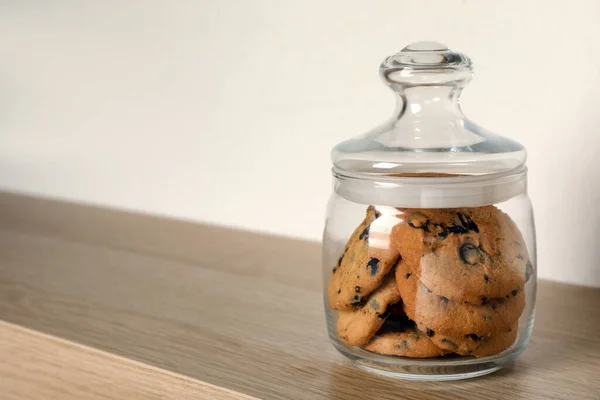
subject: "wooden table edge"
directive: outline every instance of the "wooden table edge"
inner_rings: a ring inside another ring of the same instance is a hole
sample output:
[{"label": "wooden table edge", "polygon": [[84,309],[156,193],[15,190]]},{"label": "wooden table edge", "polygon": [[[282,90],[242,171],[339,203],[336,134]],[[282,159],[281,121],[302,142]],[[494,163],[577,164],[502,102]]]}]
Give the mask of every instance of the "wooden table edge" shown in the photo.
[{"label": "wooden table edge", "polygon": [[[257,398],[192,378],[91,347],[0,320],[0,347],[4,359],[0,365],[0,379],[3,395],[12,398],[44,398],[49,388],[62,398],[70,398],[72,393],[77,399],[81,395],[73,392],[73,387],[106,385],[105,388],[113,394],[137,392],[141,398],[159,397],[200,399],[239,400],[251,400]],[[88,391],[85,398],[104,398],[104,394],[96,391]],[[42,379],[54,381],[52,385],[45,385],[42,389],[38,383]],[[115,385],[116,375],[120,378]]]}]

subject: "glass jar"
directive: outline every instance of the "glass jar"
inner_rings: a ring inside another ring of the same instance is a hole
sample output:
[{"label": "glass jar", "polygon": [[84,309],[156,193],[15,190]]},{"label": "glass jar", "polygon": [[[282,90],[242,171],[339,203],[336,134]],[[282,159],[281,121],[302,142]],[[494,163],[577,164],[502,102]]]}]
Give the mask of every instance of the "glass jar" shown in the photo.
[{"label": "glass jar", "polygon": [[497,370],[520,354],[527,345],[532,331],[536,290],[535,234],[532,209],[527,193],[526,151],[521,144],[491,133],[465,118],[460,108],[459,95],[473,74],[469,58],[435,42],[418,42],[383,60],[380,69],[381,78],[396,92],[397,108],[391,119],[369,132],[339,144],[332,150],[334,191],[328,206],[323,247],[324,296],[328,331],[332,344],[359,367],[387,375],[415,379],[457,379],[483,375]]}]

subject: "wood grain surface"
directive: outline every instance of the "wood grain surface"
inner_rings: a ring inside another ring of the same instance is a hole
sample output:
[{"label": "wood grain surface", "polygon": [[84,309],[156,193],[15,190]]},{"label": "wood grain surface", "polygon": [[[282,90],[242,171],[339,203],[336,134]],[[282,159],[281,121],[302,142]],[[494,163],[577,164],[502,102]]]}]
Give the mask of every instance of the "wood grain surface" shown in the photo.
[{"label": "wood grain surface", "polygon": [[540,281],[534,334],[528,349],[512,366],[486,377],[463,381],[434,383],[396,380],[357,370],[329,344],[325,327],[321,287],[320,246],[314,243],[92,207],[0,193],[0,319],[236,392],[266,399],[374,398],[381,399],[578,399],[600,399],[600,290]]},{"label": "wood grain surface", "polygon": [[170,398],[174,399],[223,400],[251,400],[255,398],[192,379],[140,363],[11,324],[0,321],[0,347],[2,355],[0,366],[0,397],[7,400],[38,399],[42,400],[53,399],[163,399]]}]

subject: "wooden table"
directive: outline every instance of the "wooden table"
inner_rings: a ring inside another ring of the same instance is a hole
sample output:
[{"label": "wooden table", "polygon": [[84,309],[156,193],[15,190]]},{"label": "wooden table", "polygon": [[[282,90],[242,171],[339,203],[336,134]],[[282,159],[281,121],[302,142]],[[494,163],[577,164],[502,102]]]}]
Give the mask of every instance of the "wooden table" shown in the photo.
[{"label": "wooden table", "polygon": [[600,290],[550,282],[540,282],[535,331],[529,347],[515,364],[490,376],[464,381],[434,383],[395,380],[357,370],[328,343],[322,303],[319,244],[86,206],[0,193],[0,399],[101,398],[119,399],[150,398],[222,399],[241,398],[291,399],[350,398],[383,399],[510,399],[600,399]]}]

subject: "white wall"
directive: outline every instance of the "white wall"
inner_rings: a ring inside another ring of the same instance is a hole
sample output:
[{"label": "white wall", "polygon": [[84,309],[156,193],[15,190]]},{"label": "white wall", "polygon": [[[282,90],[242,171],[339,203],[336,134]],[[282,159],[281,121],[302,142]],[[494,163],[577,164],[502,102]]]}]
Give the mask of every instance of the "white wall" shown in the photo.
[{"label": "white wall", "polygon": [[477,74],[463,96],[463,109],[475,122],[523,142],[529,148],[530,192],[536,209],[541,277],[600,286],[600,206],[600,105],[600,1],[580,1],[348,1],[153,1],[16,1],[0,3],[0,188],[315,239],[320,238],[325,205],[330,192],[329,149],[337,142],[371,128],[392,113],[392,93],[378,80],[377,67],[384,57],[411,42],[426,39],[439,40],[471,56]]}]

